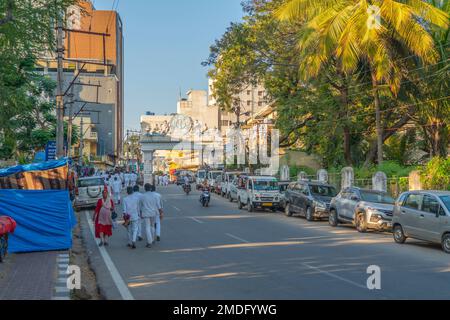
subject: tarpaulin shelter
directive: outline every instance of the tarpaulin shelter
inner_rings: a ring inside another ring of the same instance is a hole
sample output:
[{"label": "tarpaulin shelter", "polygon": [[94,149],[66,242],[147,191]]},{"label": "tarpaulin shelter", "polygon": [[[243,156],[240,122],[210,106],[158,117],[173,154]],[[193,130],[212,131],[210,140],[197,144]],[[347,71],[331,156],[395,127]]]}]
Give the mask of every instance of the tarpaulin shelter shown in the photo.
[{"label": "tarpaulin shelter", "polygon": [[65,250],[72,248],[72,230],[76,223],[76,218],[74,214],[72,205],[69,198],[69,192],[65,190],[41,190],[37,191],[23,190],[0,190],[0,216],[8,216],[14,219],[17,223],[17,227],[14,233],[10,235],[9,242],[9,251],[12,253],[35,252],[42,251]]},{"label": "tarpaulin shelter", "polygon": [[76,225],[76,221],[68,189],[69,159],[58,160],[13,167],[0,170],[0,216],[8,216],[16,220],[17,226],[14,234],[10,235],[9,242],[9,252],[16,253],[41,251],[64,250],[72,248],[72,229]]},{"label": "tarpaulin shelter", "polygon": [[31,190],[64,190],[68,188],[67,183],[69,167],[69,160],[65,157],[64,159],[31,164],[12,167],[0,170],[0,189]]}]

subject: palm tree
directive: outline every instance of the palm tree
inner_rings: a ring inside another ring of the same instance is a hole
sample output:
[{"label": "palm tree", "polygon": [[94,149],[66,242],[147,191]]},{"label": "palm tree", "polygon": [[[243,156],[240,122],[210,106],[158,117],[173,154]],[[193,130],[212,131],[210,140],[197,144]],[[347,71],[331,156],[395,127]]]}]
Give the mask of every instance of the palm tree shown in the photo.
[{"label": "palm tree", "polygon": [[394,96],[400,89],[402,79],[405,75],[404,61],[403,57],[412,55],[418,58],[423,64],[433,64],[440,58],[430,30],[440,28],[447,29],[449,25],[449,15],[433,5],[433,1],[410,0],[288,0],[276,12],[277,19],[303,24],[302,35],[298,45],[302,56],[301,72],[306,79],[317,76],[320,72],[323,65],[331,60],[335,59],[341,71],[347,74],[353,74],[363,66],[367,68],[370,76],[376,116],[377,146],[378,163],[383,162],[383,131],[381,121],[381,109],[380,92],[385,87],[389,89]]}]

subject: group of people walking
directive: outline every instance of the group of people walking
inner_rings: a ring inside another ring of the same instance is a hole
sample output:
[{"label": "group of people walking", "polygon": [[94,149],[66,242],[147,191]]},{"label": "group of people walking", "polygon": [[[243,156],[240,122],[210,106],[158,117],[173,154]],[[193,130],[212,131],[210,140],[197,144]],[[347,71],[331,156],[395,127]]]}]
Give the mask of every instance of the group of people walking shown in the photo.
[{"label": "group of people walking", "polygon": [[[123,201],[123,215],[124,225],[127,229],[128,233],[128,247],[136,250],[136,242],[144,240],[144,233],[147,243],[146,248],[151,248],[154,243],[161,240],[161,222],[164,216],[162,198],[160,194],[156,192],[156,186],[149,184],[144,185],[145,193],[140,193],[139,185],[127,186],[127,195]],[[121,203],[120,198],[121,188],[118,192],[119,187],[115,188],[118,178],[114,176],[114,182],[112,186],[114,197],[113,199],[106,188],[103,193],[103,198],[98,201],[94,216],[96,238],[101,240],[99,246],[109,246],[108,240],[112,235],[114,222],[117,217],[115,207]]]},{"label": "group of people walking", "polygon": [[167,175],[162,175],[160,176],[156,175],[155,177],[155,181],[156,185],[161,186],[168,186],[170,182],[170,180],[169,175],[165,174]]}]

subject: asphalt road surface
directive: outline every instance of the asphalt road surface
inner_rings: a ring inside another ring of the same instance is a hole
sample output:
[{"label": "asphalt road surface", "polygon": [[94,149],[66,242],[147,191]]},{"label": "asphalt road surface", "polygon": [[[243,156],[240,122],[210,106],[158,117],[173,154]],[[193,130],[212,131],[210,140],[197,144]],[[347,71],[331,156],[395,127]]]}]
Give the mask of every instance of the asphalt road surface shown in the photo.
[{"label": "asphalt road surface", "polygon": [[[145,249],[145,241],[138,243],[138,250],[132,250],[127,247],[126,233],[123,227],[117,228],[107,252],[116,274],[134,299],[157,300],[178,299],[182,300],[281,299],[450,299],[450,256],[442,252],[440,246],[409,239],[405,245],[395,244],[390,233],[375,233],[360,234],[350,227],[330,228],[327,222],[310,223],[299,217],[286,217],[281,213],[263,212],[249,213],[245,210],[238,210],[237,205],[214,195],[210,208],[202,208],[199,202],[199,193],[195,192],[189,196],[183,195],[181,187],[170,186],[157,188],[163,196],[166,216],[163,222],[162,241],[150,249]],[[367,272],[369,266],[378,266],[381,271],[381,290],[368,290],[367,281],[370,276]]]}]

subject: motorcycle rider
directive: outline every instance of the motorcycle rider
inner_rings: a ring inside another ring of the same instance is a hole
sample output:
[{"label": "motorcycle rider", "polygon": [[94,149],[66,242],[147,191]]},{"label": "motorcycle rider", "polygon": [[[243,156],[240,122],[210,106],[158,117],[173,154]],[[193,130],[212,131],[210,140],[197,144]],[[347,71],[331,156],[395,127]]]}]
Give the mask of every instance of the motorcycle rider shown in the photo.
[{"label": "motorcycle rider", "polygon": [[186,174],[183,179],[184,179],[183,190],[185,190],[185,193],[188,187],[190,191],[191,185],[190,180],[187,174]]},{"label": "motorcycle rider", "polygon": [[202,184],[201,189],[202,192],[200,197],[200,201],[203,202],[204,192],[204,191],[208,191],[208,192],[210,191],[209,182],[207,178],[205,178]]}]

